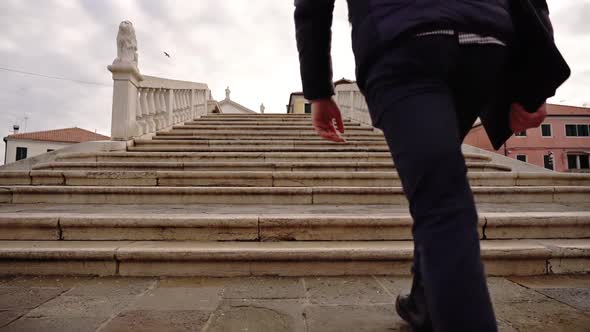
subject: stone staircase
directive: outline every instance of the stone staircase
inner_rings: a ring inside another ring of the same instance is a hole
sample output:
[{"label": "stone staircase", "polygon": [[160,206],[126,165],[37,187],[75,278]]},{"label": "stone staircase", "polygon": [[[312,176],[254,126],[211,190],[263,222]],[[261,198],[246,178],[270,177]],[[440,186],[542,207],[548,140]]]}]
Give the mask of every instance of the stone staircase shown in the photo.
[{"label": "stone staircase", "polygon": [[[347,144],[337,144],[322,140],[313,131],[309,115],[208,115],[157,133],[149,139],[135,139],[125,152],[63,153],[54,161],[35,165],[31,171],[0,171],[0,274],[41,274],[155,276],[168,275],[185,276],[408,274],[412,256],[411,221],[396,172],[382,134],[357,122],[345,121]],[[590,272],[590,176],[548,172],[515,172],[510,165],[493,161],[489,154],[469,153],[466,148],[469,177],[479,207],[482,254],[489,275],[525,275]]]}]

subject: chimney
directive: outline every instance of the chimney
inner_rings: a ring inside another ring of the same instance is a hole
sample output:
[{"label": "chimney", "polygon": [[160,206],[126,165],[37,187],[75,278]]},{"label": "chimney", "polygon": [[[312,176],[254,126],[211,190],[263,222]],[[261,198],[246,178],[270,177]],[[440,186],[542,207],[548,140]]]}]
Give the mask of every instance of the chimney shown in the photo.
[{"label": "chimney", "polygon": [[18,134],[19,132],[20,126],[18,125],[13,125],[13,134]]}]

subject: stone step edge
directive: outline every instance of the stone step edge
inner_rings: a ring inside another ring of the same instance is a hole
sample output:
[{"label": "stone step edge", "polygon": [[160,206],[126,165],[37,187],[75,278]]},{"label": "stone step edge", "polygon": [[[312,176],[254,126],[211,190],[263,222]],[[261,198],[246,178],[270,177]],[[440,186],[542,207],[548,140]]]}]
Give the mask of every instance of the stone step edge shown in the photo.
[{"label": "stone step edge", "polygon": [[[300,137],[309,138],[318,137],[317,133],[311,129],[306,131],[294,130],[288,130],[273,132],[275,131],[264,131],[259,129],[245,130],[196,130],[180,130],[176,129],[176,130],[160,132],[157,133],[158,136],[197,136],[222,137],[226,136],[247,138],[256,137],[263,137],[265,138],[270,137],[277,138],[281,137],[283,138]],[[377,132],[368,131],[365,133],[355,133],[345,132],[342,136],[346,139],[371,138],[382,140],[384,139],[384,135]]]},{"label": "stone step edge", "polygon": [[[87,152],[77,152],[75,153],[65,153],[58,156],[58,160],[63,160],[77,158],[81,158],[120,157],[126,157],[130,158],[135,157],[157,157],[161,158],[172,157],[198,157],[202,156],[207,157],[246,157],[259,156],[272,158],[273,157],[290,157],[294,158],[309,157],[328,157],[332,158],[363,157],[374,157],[391,158],[390,152],[260,152],[256,153],[250,152],[205,152],[201,153],[177,152],[97,152],[93,153]],[[477,154],[464,154],[464,158],[472,160],[491,161],[491,157]]]},{"label": "stone step edge", "polygon": [[[215,124],[192,124],[174,125],[171,130],[194,130],[198,129],[219,130],[224,130],[228,129],[237,130],[272,130],[270,131],[279,130],[315,130],[311,122],[307,124],[289,124],[291,123],[282,124],[233,124],[226,127]],[[371,132],[375,129],[371,127],[358,126],[349,126],[345,125],[345,134],[347,130],[354,131],[367,131]]]},{"label": "stone step edge", "polygon": [[[317,168],[323,168],[335,172],[334,168],[341,169],[345,168],[351,171],[362,172],[376,172],[368,169],[372,168],[381,169],[385,168],[394,171],[395,165],[389,161],[385,162],[373,161],[369,162],[365,161],[341,162],[336,161],[308,162],[256,161],[232,162],[221,161],[195,162],[159,162],[155,161],[141,162],[96,161],[92,162],[64,161],[41,163],[33,166],[33,170],[45,170],[59,168],[75,167],[97,169],[110,167],[149,168],[177,168],[183,171],[188,171],[193,168],[213,168],[217,167],[221,168],[226,167],[235,168],[234,172],[243,172],[243,169],[254,168],[258,167],[263,168],[274,168],[268,171],[295,171],[306,172],[305,168],[313,168],[315,173]],[[466,164],[467,168],[476,169],[487,169],[505,172],[511,170],[511,168],[503,165],[490,162],[480,162],[467,160]],[[6,170],[7,176],[10,176]],[[376,170],[379,172],[384,170]]]},{"label": "stone step edge", "polygon": [[[173,135],[167,134],[161,135],[158,133],[150,139],[153,141],[184,140],[198,141],[201,140],[224,141],[240,141],[244,139],[244,137],[229,135],[222,137],[212,137],[204,135]],[[316,142],[320,142],[328,144],[333,144],[316,135],[314,136],[264,136],[260,137],[250,136],[246,140],[269,142],[280,141],[307,142],[311,141]],[[386,144],[384,137],[353,136],[346,139],[349,142],[353,141],[358,142],[378,142]]]},{"label": "stone step edge", "polygon": [[[256,242],[252,243],[218,242],[190,242],[142,241],[136,242],[80,241],[0,241],[0,274],[30,274],[139,275],[316,275],[348,275],[370,271],[374,274],[409,274],[414,245],[410,241],[348,242]],[[486,266],[486,272],[490,275],[537,275],[567,273],[581,273],[590,271],[590,240],[503,240],[499,241],[481,241],[481,254]]]},{"label": "stone step edge", "polygon": [[134,139],[135,146],[142,145],[185,145],[196,146],[200,145],[204,146],[221,147],[232,147],[237,145],[242,146],[275,146],[279,147],[288,146],[323,146],[330,147],[337,146],[341,147],[358,146],[387,146],[386,141],[363,141],[349,140],[345,143],[331,143],[324,140],[286,140],[282,139],[269,141],[243,139],[239,140],[223,139],[199,140],[180,140],[168,139],[164,140],[156,139]]},{"label": "stone step edge", "polygon": [[[366,171],[318,171],[314,172],[296,171],[147,171],[121,170],[115,171],[93,170],[43,170],[21,171],[0,171],[0,185],[92,185],[92,181],[99,185],[157,186],[182,186],[182,181],[202,181],[206,180],[217,181],[239,180],[244,181],[263,181],[252,183],[243,183],[239,186],[260,186],[264,187],[287,186],[294,186],[299,181],[353,181],[388,180],[399,181],[399,175],[393,170],[388,172]],[[576,174],[505,172],[490,172],[469,172],[468,177],[472,186],[536,186],[543,185],[590,186],[590,174]],[[383,186],[391,186],[393,183],[384,183]],[[198,184],[186,183],[186,187]],[[98,181],[106,181],[103,185]]]},{"label": "stone step edge", "polygon": [[[409,215],[383,215],[375,216],[322,214],[289,216],[273,214],[233,214],[179,215],[103,214],[99,215],[44,213],[3,213],[0,217],[0,240],[105,240],[110,241],[135,240],[268,241],[339,241],[344,240],[365,241],[388,240],[410,240],[412,236],[411,232],[412,220]],[[590,211],[579,211],[577,212],[543,212],[479,213],[478,231],[482,240],[509,239],[590,238]]]},{"label": "stone step edge", "polygon": [[[222,202],[229,204],[256,204],[262,201],[272,204],[306,205],[313,204],[408,204],[401,187],[146,187],[128,186],[124,187],[104,186],[1,186],[0,191],[0,203],[18,204],[23,203],[106,204],[110,203],[127,204],[149,204],[174,202],[178,204],[198,203],[209,204],[218,204]],[[563,186],[515,187],[510,186],[502,187],[481,186],[472,188],[476,201],[482,203],[590,203],[590,187]]]},{"label": "stone step edge", "polygon": [[315,147],[297,147],[275,146],[225,146],[221,147],[211,146],[168,146],[154,145],[152,146],[146,145],[127,147],[127,151],[132,152],[205,152],[209,153],[220,152],[252,152],[256,153],[261,152],[318,152],[322,153],[339,152],[367,152],[371,153],[380,152],[387,152],[389,155],[389,150],[387,147],[373,146],[337,146]]}]

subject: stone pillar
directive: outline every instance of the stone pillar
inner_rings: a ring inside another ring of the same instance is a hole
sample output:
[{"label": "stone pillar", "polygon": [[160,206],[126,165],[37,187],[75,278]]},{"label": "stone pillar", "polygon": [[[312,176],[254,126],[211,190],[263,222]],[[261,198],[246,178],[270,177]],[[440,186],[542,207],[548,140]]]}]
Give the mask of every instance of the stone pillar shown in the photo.
[{"label": "stone pillar", "polygon": [[108,68],[111,72],[114,80],[112,117],[111,140],[129,140],[139,133],[138,126],[136,118],[139,82],[143,79],[138,68],[138,63],[137,42],[134,28],[132,23],[128,21],[123,21],[119,26],[116,42],[117,46],[117,56],[113,62]]}]

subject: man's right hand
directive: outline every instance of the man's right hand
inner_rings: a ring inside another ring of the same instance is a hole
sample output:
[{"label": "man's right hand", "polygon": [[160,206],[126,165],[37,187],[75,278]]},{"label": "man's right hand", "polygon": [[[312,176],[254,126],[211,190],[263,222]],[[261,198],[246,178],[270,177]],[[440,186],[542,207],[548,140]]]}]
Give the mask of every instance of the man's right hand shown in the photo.
[{"label": "man's right hand", "polygon": [[543,122],[547,116],[546,102],[535,112],[531,113],[527,112],[521,104],[515,103],[511,104],[510,119],[510,124],[511,128],[514,133],[525,131],[526,129],[539,127]]},{"label": "man's right hand", "polygon": [[[346,142],[346,140],[337,132],[344,133],[344,128],[340,110],[335,102],[330,97],[325,99],[312,100],[312,123],[318,135],[325,139],[336,142]],[[335,119],[336,126],[333,124]]]}]

